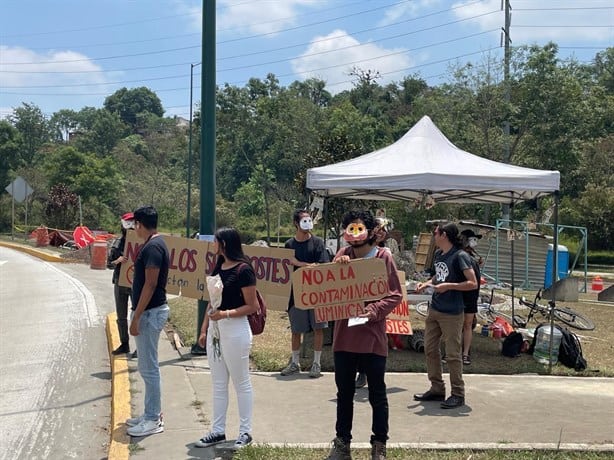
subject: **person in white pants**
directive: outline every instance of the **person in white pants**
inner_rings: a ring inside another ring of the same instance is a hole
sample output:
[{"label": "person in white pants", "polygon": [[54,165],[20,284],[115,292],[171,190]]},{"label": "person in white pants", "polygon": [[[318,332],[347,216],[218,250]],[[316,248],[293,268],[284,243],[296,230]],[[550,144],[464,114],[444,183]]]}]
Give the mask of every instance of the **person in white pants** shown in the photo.
[{"label": "person in white pants", "polygon": [[252,335],[247,316],[259,309],[256,294],[256,276],[249,259],[244,255],[239,234],[234,228],[221,228],[215,233],[214,248],[217,255],[217,261],[212,276],[219,275],[223,284],[221,302],[218,308],[214,310],[210,309],[205,316],[198,341],[201,347],[206,346],[213,387],[213,422],[211,430],[195,443],[196,447],[207,447],[226,441],[226,417],[229,399],[228,386],[231,378],[236,392],[240,419],[239,435],[235,442],[235,447],[240,448],[252,442],[252,427],[253,393],[249,371],[249,357],[252,341]]}]

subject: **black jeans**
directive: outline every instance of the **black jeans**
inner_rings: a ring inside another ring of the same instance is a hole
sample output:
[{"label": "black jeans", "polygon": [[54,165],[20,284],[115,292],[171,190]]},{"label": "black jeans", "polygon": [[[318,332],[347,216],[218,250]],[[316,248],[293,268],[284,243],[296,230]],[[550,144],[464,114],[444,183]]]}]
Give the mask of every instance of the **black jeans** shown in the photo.
[{"label": "black jeans", "polygon": [[348,444],[352,438],[351,434],[353,419],[353,407],[354,401],[356,372],[362,372],[366,374],[368,385],[369,399],[372,409],[372,432],[371,441],[377,441],[386,442],[388,438],[388,429],[389,411],[385,381],[386,357],[374,354],[343,352],[334,352],[335,380],[337,387],[337,410],[336,435]]},{"label": "black jeans", "polygon": [[131,289],[128,287],[120,286],[116,283],[114,286],[114,294],[118,329],[121,345],[128,345],[129,341],[128,318],[128,303],[131,293]]}]

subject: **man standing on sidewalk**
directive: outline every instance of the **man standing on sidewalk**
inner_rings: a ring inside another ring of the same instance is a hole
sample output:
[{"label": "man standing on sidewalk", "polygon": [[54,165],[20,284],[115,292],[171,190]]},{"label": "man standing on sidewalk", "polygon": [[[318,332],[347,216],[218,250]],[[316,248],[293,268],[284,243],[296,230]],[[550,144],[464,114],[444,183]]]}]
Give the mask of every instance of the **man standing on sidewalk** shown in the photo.
[{"label": "man standing on sidewalk", "polygon": [[161,412],[161,379],[158,358],[158,345],[160,333],[168,318],[169,312],[166,296],[166,289],[169,266],[169,253],[163,238],[157,232],[158,213],[152,206],[144,206],[137,209],[134,213],[135,230],[139,238],[145,241],[141,248],[135,261],[132,288],[133,317],[130,326],[130,334],[135,336],[138,353],[138,370],[145,384],[144,415],[126,420],[128,427],[127,434],[137,437],[163,432],[164,428]]},{"label": "man standing on sidewalk", "polygon": [[112,282],[114,286],[114,295],[118,329],[121,345],[111,353],[114,355],[126,354],[130,352],[128,326],[128,305],[131,294],[131,288],[119,285],[119,279],[121,268],[121,264],[128,261],[124,253],[127,231],[134,228],[134,217],[132,212],[121,215],[121,237],[116,239],[113,243],[110,250],[106,266],[113,269]]},{"label": "man standing on sidewalk", "polygon": [[[424,393],[414,394],[414,401],[441,401],[441,408],[448,409],[465,405],[465,391],[462,373],[462,334],[464,319],[464,305],[462,292],[476,289],[477,281],[469,255],[460,248],[461,244],[458,238],[459,232],[456,224],[450,223],[444,226],[438,225],[433,232],[435,244],[439,249],[435,255],[435,274],[428,282],[418,284],[417,292],[421,292],[428,286],[435,288],[425,323],[425,349],[427,372],[431,385],[430,389]],[[451,397],[445,399],[445,385],[442,375],[443,371],[441,362],[440,343],[444,339],[451,386]]]},{"label": "man standing on sidewalk", "polygon": [[[303,310],[295,307],[293,293],[290,294],[288,313],[291,329],[291,343],[292,355],[290,363],[281,372],[282,376],[292,375],[301,371],[299,359],[300,355],[301,335],[313,331],[314,335],[313,340],[314,358],[309,374],[310,378],[317,378],[321,376],[321,368],[320,361],[323,344],[323,329],[329,326],[324,322],[315,322],[315,314],[313,310]],[[330,261],[324,242],[321,238],[315,236],[310,232],[313,228],[313,223],[308,211],[299,209],[294,212],[293,221],[296,231],[296,235],[285,243],[285,248],[295,250],[295,256],[291,261],[296,268],[305,266],[314,263],[326,263]]]}]

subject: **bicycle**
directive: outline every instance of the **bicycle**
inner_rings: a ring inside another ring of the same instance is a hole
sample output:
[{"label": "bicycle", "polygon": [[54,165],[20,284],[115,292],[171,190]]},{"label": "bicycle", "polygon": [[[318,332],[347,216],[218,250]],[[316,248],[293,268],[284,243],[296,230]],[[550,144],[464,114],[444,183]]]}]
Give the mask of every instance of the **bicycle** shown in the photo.
[{"label": "bicycle", "polygon": [[[511,316],[492,305],[504,306],[508,303],[505,299],[501,302],[495,303],[493,302],[495,298],[494,293],[495,289],[502,287],[498,285],[491,288],[489,295],[480,294],[480,303],[478,303],[478,311],[476,314],[477,320],[484,324],[494,322],[497,316],[501,316],[509,322],[511,321]],[[425,317],[427,316],[430,305],[430,300],[428,301],[423,301],[416,304],[415,308],[417,313]],[[516,314],[516,324],[520,320]]]},{"label": "bicycle", "polygon": [[548,301],[548,305],[539,304],[538,302],[541,298],[541,288],[536,294],[533,302],[528,302],[524,296],[519,299],[519,303],[529,309],[529,313],[527,319],[522,327],[526,327],[530,320],[538,313],[548,320],[553,316],[557,320],[575,329],[590,331],[596,329],[592,320],[570,308],[564,307],[556,307],[553,300]]}]

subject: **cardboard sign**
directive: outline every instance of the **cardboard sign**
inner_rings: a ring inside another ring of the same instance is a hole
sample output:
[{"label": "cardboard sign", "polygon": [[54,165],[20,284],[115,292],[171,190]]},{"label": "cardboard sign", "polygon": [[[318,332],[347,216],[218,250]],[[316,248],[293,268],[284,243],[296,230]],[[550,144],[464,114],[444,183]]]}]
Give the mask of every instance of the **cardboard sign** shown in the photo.
[{"label": "cardboard sign", "polygon": [[314,309],[315,318],[317,322],[330,321],[358,316],[364,312],[364,302],[370,300],[376,300],[385,296],[388,292],[388,277],[384,261],[380,259],[372,258],[368,259],[354,259],[348,264],[331,263],[302,267],[294,272],[293,277],[294,301],[297,308],[306,309]]},{"label": "cardboard sign", "polygon": [[[215,266],[216,256],[213,252],[213,243],[191,239],[162,235],[169,251],[169,270],[167,288],[168,293],[201,300],[209,300],[206,286],[206,276],[212,272]],[[294,250],[242,245],[244,252],[251,260],[256,276],[258,289],[266,299],[268,309],[282,311],[286,311],[291,287],[291,276],[293,268],[288,258],[294,255]],[[129,261],[121,266],[119,285],[129,287],[132,283],[135,260],[144,241],[138,239],[135,232],[128,232],[124,254]]]},{"label": "cardboard sign", "polygon": [[407,300],[407,293],[405,287],[405,272],[401,271],[397,271],[397,272],[402,290],[403,297],[401,303],[386,317],[386,333],[404,335],[413,335],[413,331],[411,325],[409,317],[409,308]]}]

